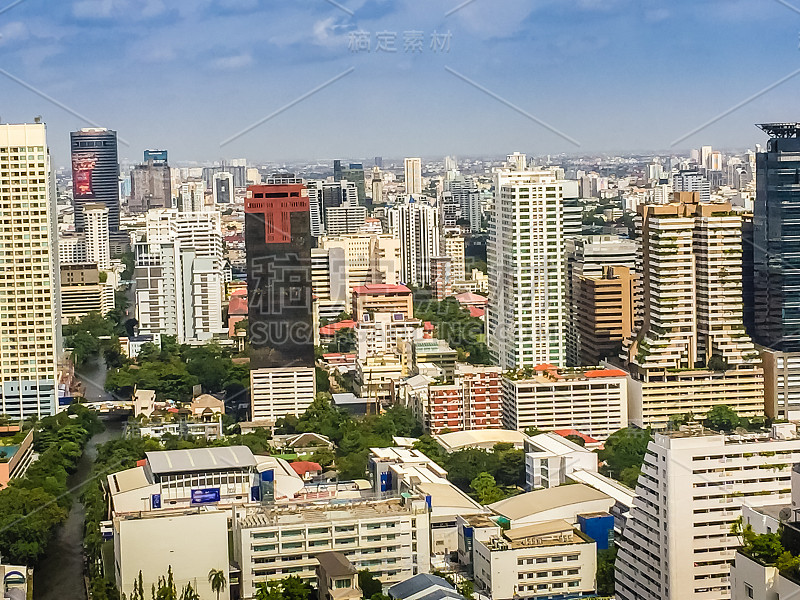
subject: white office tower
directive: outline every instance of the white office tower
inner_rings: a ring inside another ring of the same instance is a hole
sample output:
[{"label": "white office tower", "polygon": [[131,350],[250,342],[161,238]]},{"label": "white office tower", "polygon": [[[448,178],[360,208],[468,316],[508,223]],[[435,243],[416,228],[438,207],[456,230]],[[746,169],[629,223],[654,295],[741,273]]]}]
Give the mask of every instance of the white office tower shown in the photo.
[{"label": "white office tower", "polygon": [[710,431],[695,424],[682,427],[680,432],[657,434],[648,447],[636,489],[637,497],[618,544],[618,556],[616,560],[616,597],[620,600],[725,600],[731,597],[730,565],[742,540],[731,532],[732,525],[741,516],[743,503],[755,507],[790,503],[792,464],[800,461],[800,444],[794,424],[775,424],[771,433],[725,435]]},{"label": "white office tower", "polygon": [[195,181],[183,182],[180,187],[179,199],[180,199],[179,207],[182,212],[199,212],[204,209],[205,199],[205,182],[201,180]]},{"label": "white office tower", "polygon": [[224,268],[220,214],[216,212],[180,212],[164,209],[147,211],[146,239],[136,245],[136,309],[141,333],[177,336],[179,343],[210,340],[214,334],[222,332],[222,303]]},{"label": "white office tower", "polygon": [[402,283],[418,287],[430,286],[433,282],[434,278],[432,259],[439,255],[440,249],[439,237],[438,212],[436,208],[424,203],[410,201],[404,204],[394,206],[389,211],[389,224],[391,235],[400,240],[401,256],[401,271]]},{"label": "white office tower", "polygon": [[460,207],[460,218],[468,220],[471,233],[480,231],[481,227],[482,216],[480,192],[474,179],[470,177],[459,176],[444,182],[444,191],[452,194],[454,200],[458,202]]},{"label": "white office tower", "polygon": [[13,419],[54,414],[56,407],[58,332],[59,315],[57,301],[58,269],[54,246],[55,234],[55,201],[51,202],[50,160],[47,145],[45,124],[0,124],[0,208],[4,214],[0,258],[4,264],[0,285],[0,373],[0,412]]},{"label": "white office tower", "polygon": [[711,198],[711,190],[709,180],[700,172],[693,170],[681,170],[673,176],[673,192],[695,192],[700,193],[700,202],[710,202]]},{"label": "white office tower", "polygon": [[[565,364],[564,322],[566,309],[565,300],[565,257],[563,243],[563,211],[564,183],[558,180],[552,170],[519,170],[513,166],[500,169],[495,174],[495,208],[487,248],[489,284],[489,297],[487,337],[493,360],[505,369],[531,367],[546,363],[561,366]],[[525,155],[511,155],[511,165],[525,165]]]},{"label": "white office tower", "polygon": [[422,167],[420,158],[406,158],[404,161],[405,185],[406,189],[406,195],[418,195],[422,194],[423,185],[422,180]]},{"label": "white office tower", "polygon": [[87,262],[96,264],[101,271],[110,269],[111,265],[110,252],[108,209],[104,203],[89,203],[84,205],[83,209],[85,224],[84,232],[86,249],[86,258]]},{"label": "white office tower", "polygon": [[372,192],[371,197],[373,204],[379,204],[383,202],[384,190],[383,178],[379,167],[375,166],[372,171],[371,188]]},{"label": "white office tower", "polygon": [[700,166],[707,169],[711,169],[711,159],[713,152],[712,146],[702,146],[700,152],[699,163],[700,161]]}]

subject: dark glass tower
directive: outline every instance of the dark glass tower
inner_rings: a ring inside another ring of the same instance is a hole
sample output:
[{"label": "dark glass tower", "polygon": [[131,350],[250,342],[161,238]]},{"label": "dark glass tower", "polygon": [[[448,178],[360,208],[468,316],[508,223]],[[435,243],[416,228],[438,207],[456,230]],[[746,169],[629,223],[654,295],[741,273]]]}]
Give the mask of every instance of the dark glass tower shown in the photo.
[{"label": "dark glass tower", "polygon": [[252,368],[314,367],[314,332],[311,278],[311,229],[308,191],[300,179],[284,175],[269,178],[266,185],[248,186],[245,202],[245,234],[249,306],[248,317],[250,336]]},{"label": "dark glass tower", "polygon": [[800,123],[772,123],[758,126],[770,136],[766,151],[756,155],[757,192],[754,209],[752,242],[753,250],[753,324],[752,337],[757,344],[785,352],[800,352]]},{"label": "dark glass tower", "polygon": [[102,128],[85,128],[70,134],[73,181],[73,192],[76,230],[83,231],[85,223],[83,209],[83,204],[101,202],[109,208],[108,220],[110,232],[116,232],[119,228],[120,204],[117,132]]}]

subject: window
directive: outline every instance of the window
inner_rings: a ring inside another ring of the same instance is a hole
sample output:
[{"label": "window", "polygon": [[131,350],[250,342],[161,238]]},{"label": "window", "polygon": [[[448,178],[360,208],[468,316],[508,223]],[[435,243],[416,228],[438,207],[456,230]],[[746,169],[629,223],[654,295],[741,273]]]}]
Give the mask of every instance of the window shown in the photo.
[{"label": "window", "polygon": [[579,581],[570,581],[567,583],[568,587],[578,587],[579,585]]},{"label": "window", "polygon": [[579,560],[579,555],[568,555],[567,558],[568,561],[575,561]]},{"label": "window", "polygon": [[753,587],[749,584],[745,583],[745,589],[747,597],[748,598],[754,598],[754,594]]},{"label": "window", "polygon": [[338,589],[343,589],[351,587],[351,580],[349,579],[339,579],[335,581],[335,588]]}]

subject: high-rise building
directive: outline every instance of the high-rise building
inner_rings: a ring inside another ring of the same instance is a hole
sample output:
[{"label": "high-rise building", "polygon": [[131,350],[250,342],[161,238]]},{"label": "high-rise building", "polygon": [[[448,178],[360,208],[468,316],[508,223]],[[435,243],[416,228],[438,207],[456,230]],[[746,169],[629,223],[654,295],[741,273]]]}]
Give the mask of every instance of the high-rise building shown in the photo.
[{"label": "high-rise building", "polygon": [[477,185],[474,179],[470,177],[457,176],[451,180],[446,180],[444,184],[444,191],[450,193],[460,206],[460,214],[459,218],[468,220],[470,231],[474,233],[480,231],[482,222],[482,215],[480,195]]},{"label": "high-rise building", "polygon": [[225,172],[215,173],[213,180],[213,199],[215,204],[231,204],[234,200],[234,177],[231,173]]},{"label": "high-rise building", "polygon": [[422,180],[422,173],[421,158],[406,158],[404,161],[404,165],[405,187],[406,195],[418,195],[422,194],[423,185]]},{"label": "high-rise building", "polygon": [[83,206],[84,220],[85,225],[84,232],[86,248],[86,261],[97,265],[100,270],[106,270],[111,267],[109,233],[109,211],[107,205],[100,203],[88,203]]},{"label": "high-rise building", "polygon": [[45,124],[0,124],[0,203],[4,216],[0,257],[5,266],[0,277],[0,311],[3,315],[0,326],[0,413],[19,420],[30,416],[41,417],[56,413],[57,356],[59,344],[58,286],[60,278],[55,250],[55,201],[51,201],[52,185]]},{"label": "high-rise building", "polygon": [[[616,564],[616,597],[622,600],[725,600],[731,598],[730,565],[742,540],[731,529],[741,516],[743,504],[753,507],[787,505],[791,500],[791,465],[800,461],[800,443],[793,424],[774,424],[771,434],[722,435],[693,424],[669,434],[658,433],[649,444],[636,488],[637,497],[619,540]],[[754,598],[778,597],[761,595]]]},{"label": "high-rise building", "polygon": [[85,203],[104,203],[109,210],[108,221],[110,230],[116,232],[119,228],[120,206],[119,167],[116,131],[100,128],[85,128],[70,134],[73,183],[73,199],[76,230],[82,231],[84,227],[83,207]]},{"label": "high-rise building", "polygon": [[460,233],[460,228],[458,222],[461,218],[461,207],[459,198],[456,198],[452,192],[443,192],[440,196],[438,201],[439,217],[439,223],[442,235],[450,233]]},{"label": "high-rise building", "polygon": [[371,184],[371,194],[372,204],[381,204],[383,201],[383,192],[384,188],[382,175],[378,166],[373,169]]},{"label": "high-rise building", "polygon": [[392,207],[389,212],[389,228],[392,235],[400,240],[401,244],[402,278],[403,283],[421,287],[430,286],[433,281],[433,270],[432,259],[440,254],[438,217],[439,213],[436,208],[425,203],[411,201]]},{"label": "high-rise building", "polygon": [[203,181],[198,180],[183,182],[180,187],[178,209],[184,212],[199,212],[203,211],[205,202],[205,185]]},{"label": "high-rise building", "polygon": [[700,201],[705,203],[711,201],[711,189],[709,180],[700,172],[695,170],[682,170],[673,176],[673,192],[695,192],[699,193]]},{"label": "high-rise building", "polygon": [[351,163],[347,168],[342,170],[341,175],[341,180],[353,183],[355,185],[357,193],[357,203],[361,205],[365,205],[367,196],[366,193],[365,172],[362,163]]},{"label": "high-rise building", "polygon": [[248,187],[245,203],[245,239],[247,251],[247,262],[251,364],[254,369],[281,367],[314,367],[314,333],[311,273],[311,248],[312,244],[308,190],[300,179],[288,174],[269,177],[266,185]]},{"label": "high-rise building", "polygon": [[194,341],[206,341],[222,331],[223,253],[220,213],[216,212],[179,212],[173,209],[147,211],[145,240],[135,246],[136,310],[140,333],[176,336],[179,342]]},{"label": "high-rise building", "polygon": [[328,208],[350,207],[354,209],[359,208],[363,209],[351,211],[359,214],[363,213],[366,219],[366,208],[360,205],[358,187],[356,183],[342,179],[337,182],[327,182],[319,180],[313,180],[306,183],[309,198],[311,230],[313,237],[319,237],[326,235],[337,235],[342,234],[327,231]]},{"label": "high-rise building", "polygon": [[158,208],[172,208],[172,189],[171,172],[166,157],[166,151],[145,151],[145,163],[135,166],[131,173],[131,196],[128,208],[130,212],[139,213]]},{"label": "high-rise building", "polygon": [[742,308],[741,267],[742,256],[741,219],[727,203],[699,203],[699,193],[675,193],[675,202],[665,205],[639,205],[642,245],[643,324],[625,352],[631,374],[631,421],[642,426],[665,427],[671,415],[689,413],[700,416],[716,404],[728,404],[745,417],[763,413],[763,373],[758,352],[744,329]]},{"label": "high-rise building", "polygon": [[[490,287],[489,296],[487,337],[493,358],[502,368],[531,367],[544,363],[565,365],[564,321],[565,317],[565,262],[562,232],[562,213],[563,185],[550,170],[520,170],[505,168],[496,172],[495,191],[495,212],[492,220],[487,251]],[[525,164],[525,158],[512,156],[508,164]]]},{"label": "high-rise building", "polygon": [[[597,236],[565,238],[566,258],[566,301],[568,316],[566,323],[566,348],[568,364],[574,366],[600,364],[596,362],[583,362],[581,358],[581,339],[577,323],[581,317],[577,293],[581,278],[601,278],[605,269],[611,266],[625,267],[635,273],[637,260],[637,245],[635,241],[612,236]],[[639,318],[641,306],[641,289],[637,278],[635,292],[634,320]]]},{"label": "high-rise building", "polygon": [[574,313],[578,338],[578,359],[575,364],[584,365],[597,365],[607,358],[617,356],[622,348],[623,341],[629,338],[634,330],[636,312],[636,277],[628,267],[613,266],[605,268],[601,277],[579,277],[575,283]]},{"label": "high-rise building", "polygon": [[797,174],[800,170],[800,123],[790,124],[775,123],[759,125],[770,136],[766,151],[756,154],[756,197],[753,219],[753,312],[754,322],[751,334],[757,344],[782,352],[800,352],[800,241],[797,235],[796,221],[800,198]]}]

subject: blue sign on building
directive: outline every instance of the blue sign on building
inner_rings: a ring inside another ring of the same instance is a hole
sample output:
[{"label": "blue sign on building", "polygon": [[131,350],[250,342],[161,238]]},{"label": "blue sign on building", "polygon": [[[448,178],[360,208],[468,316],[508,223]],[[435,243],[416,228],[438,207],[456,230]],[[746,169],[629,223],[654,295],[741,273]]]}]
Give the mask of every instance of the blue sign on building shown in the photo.
[{"label": "blue sign on building", "polygon": [[58,402],[59,406],[66,406],[70,405],[74,402],[74,398],[70,396],[61,396],[58,398]]},{"label": "blue sign on building", "polygon": [[161,494],[152,494],[151,497],[151,508],[154,509],[160,509],[161,507]]},{"label": "blue sign on building", "polygon": [[220,501],[220,488],[208,488],[204,489],[193,489],[191,492],[191,504],[204,504],[218,502]]}]

